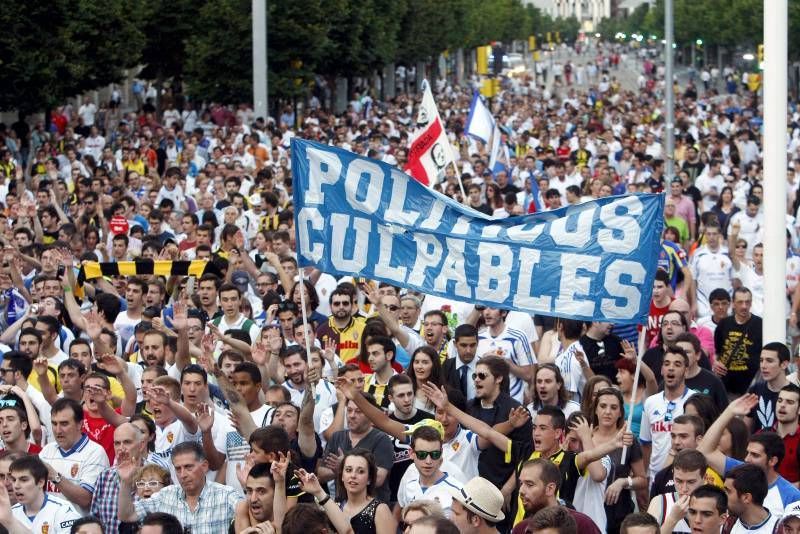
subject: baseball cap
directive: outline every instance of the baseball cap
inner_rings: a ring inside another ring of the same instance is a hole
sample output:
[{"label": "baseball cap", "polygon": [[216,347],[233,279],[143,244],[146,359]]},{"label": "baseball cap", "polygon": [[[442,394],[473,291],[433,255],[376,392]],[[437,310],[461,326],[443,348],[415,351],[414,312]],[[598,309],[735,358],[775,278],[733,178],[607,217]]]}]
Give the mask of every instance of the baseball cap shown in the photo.
[{"label": "baseball cap", "polygon": [[241,292],[246,292],[249,284],[249,275],[244,271],[238,270],[233,273],[231,277],[231,283],[238,287]]}]

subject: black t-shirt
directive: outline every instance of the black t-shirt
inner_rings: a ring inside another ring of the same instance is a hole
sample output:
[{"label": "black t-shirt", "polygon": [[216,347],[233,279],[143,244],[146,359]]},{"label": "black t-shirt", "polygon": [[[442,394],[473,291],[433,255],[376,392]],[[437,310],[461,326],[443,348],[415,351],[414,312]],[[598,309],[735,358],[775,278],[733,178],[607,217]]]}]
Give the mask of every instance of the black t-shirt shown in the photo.
[{"label": "black t-shirt", "polygon": [[686,378],[685,382],[688,387],[700,393],[710,396],[720,411],[724,410],[728,403],[728,397],[724,386],[721,380],[713,373],[705,369],[701,368],[699,374],[691,378]]},{"label": "black t-shirt", "polygon": [[484,203],[480,205],[476,207],[477,206],[470,205],[471,208],[488,215],[492,215],[493,211],[491,207],[490,208],[488,204]]},{"label": "black t-shirt", "polygon": [[[394,448],[394,461],[389,476],[389,481],[391,497],[390,502],[393,503],[397,501],[397,494],[400,482],[407,469],[413,462],[410,456],[410,444],[401,442],[391,436]],[[435,419],[434,415],[418,409],[412,418],[404,420],[397,418],[393,411],[389,416],[392,419],[406,425],[412,425],[426,419]]]},{"label": "black t-shirt", "polygon": [[744,394],[752,381],[759,367],[759,360],[762,344],[762,318],[754,315],[744,324],[738,324],[734,316],[725,317],[718,325],[714,334],[717,361],[725,365],[729,372],[721,379],[728,392],[738,395]]},{"label": "black t-shirt", "polygon": [[642,361],[648,365],[654,374],[657,383],[661,383],[662,381],[661,369],[663,361],[664,351],[661,345],[648,349],[642,357]]},{"label": "black t-shirt", "polygon": [[[498,487],[502,486],[514,471],[515,462],[506,463],[504,453],[495,447],[490,447],[480,453],[479,460],[479,475]],[[480,399],[474,399],[468,403],[468,413],[478,419],[491,426],[507,420],[511,409],[521,405],[506,393],[500,393],[492,408],[486,409],[482,407]],[[532,442],[532,422],[528,421],[525,425],[512,431],[508,436],[513,442]]]},{"label": "black t-shirt", "polygon": [[616,375],[616,369],[615,364],[622,354],[622,348],[620,338],[612,333],[601,340],[596,340],[584,334],[580,339],[580,343],[588,360],[590,366],[593,372],[607,377],[614,382]]},{"label": "black t-shirt", "polygon": [[776,422],[775,416],[777,399],[780,391],[772,391],[768,386],[767,382],[763,381],[759,381],[748,389],[748,393],[753,393],[759,396],[759,403],[749,412],[749,417],[753,419],[753,426],[752,433],[754,434],[764,429],[771,430]]}]

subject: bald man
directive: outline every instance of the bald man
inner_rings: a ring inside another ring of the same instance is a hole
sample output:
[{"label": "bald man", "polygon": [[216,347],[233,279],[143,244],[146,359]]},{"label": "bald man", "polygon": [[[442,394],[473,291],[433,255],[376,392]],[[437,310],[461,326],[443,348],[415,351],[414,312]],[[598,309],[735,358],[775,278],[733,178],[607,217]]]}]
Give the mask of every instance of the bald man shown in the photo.
[{"label": "bald man", "polygon": [[[99,518],[109,532],[117,532],[121,523],[118,518],[118,494],[120,486],[118,471],[116,466],[112,466],[102,471],[97,480],[90,510],[91,514]],[[142,422],[138,421],[134,423],[124,423],[117,427],[114,432],[113,443],[115,455],[117,462],[129,457],[139,466],[143,466],[148,455],[147,442],[147,436],[140,426]],[[158,463],[163,467],[169,467]]]}]

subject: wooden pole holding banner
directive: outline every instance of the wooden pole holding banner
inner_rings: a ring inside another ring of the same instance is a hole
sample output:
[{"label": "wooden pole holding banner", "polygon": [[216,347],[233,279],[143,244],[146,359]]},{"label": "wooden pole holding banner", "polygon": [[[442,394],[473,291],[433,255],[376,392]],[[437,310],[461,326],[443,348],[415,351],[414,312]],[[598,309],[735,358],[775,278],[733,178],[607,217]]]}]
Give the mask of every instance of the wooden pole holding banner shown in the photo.
[{"label": "wooden pole holding banner", "polygon": [[[644,351],[645,347],[646,329],[646,325],[642,325],[639,335],[637,346],[636,366],[633,379],[633,385],[631,394],[630,407],[627,423],[628,432],[631,430],[635,404],[636,395]],[[623,446],[621,457],[621,465],[625,464],[627,452],[627,446]]]},{"label": "wooden pole holding banner", "polygon": [[[299,278],[299,282],[301,289],[301,308],[303,323],[303,334],[306,347],[306,360],[308,364],[311,358],[310,343],[310,339],[308,335],[308,321],[306,307],[306,301],[305,294],[306,288],[304,284],[305,279],[304,276],[304,268],[298,268]],[[298,253],[296,257],[299,264],[300,257]]]}]

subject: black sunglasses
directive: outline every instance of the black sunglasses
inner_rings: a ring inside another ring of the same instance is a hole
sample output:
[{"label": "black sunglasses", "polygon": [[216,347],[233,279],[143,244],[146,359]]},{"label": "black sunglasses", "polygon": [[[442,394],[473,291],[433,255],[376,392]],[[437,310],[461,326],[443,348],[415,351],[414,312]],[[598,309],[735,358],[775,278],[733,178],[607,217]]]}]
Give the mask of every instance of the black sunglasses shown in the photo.
[{"label": "black sunglasses", "polygon": [[442,450],[428,451],[420,451],[414,450],[416,457],[421,460],[425,460],[429,456],[434,460],[440,459],[442,455]]},{"label": "black sunglasses", "polygon": [[481,372],[477,372],[472,374],[472,379],[474,380],[478,378],[481,380],[485,380],[489,377],[488,373]]}]

